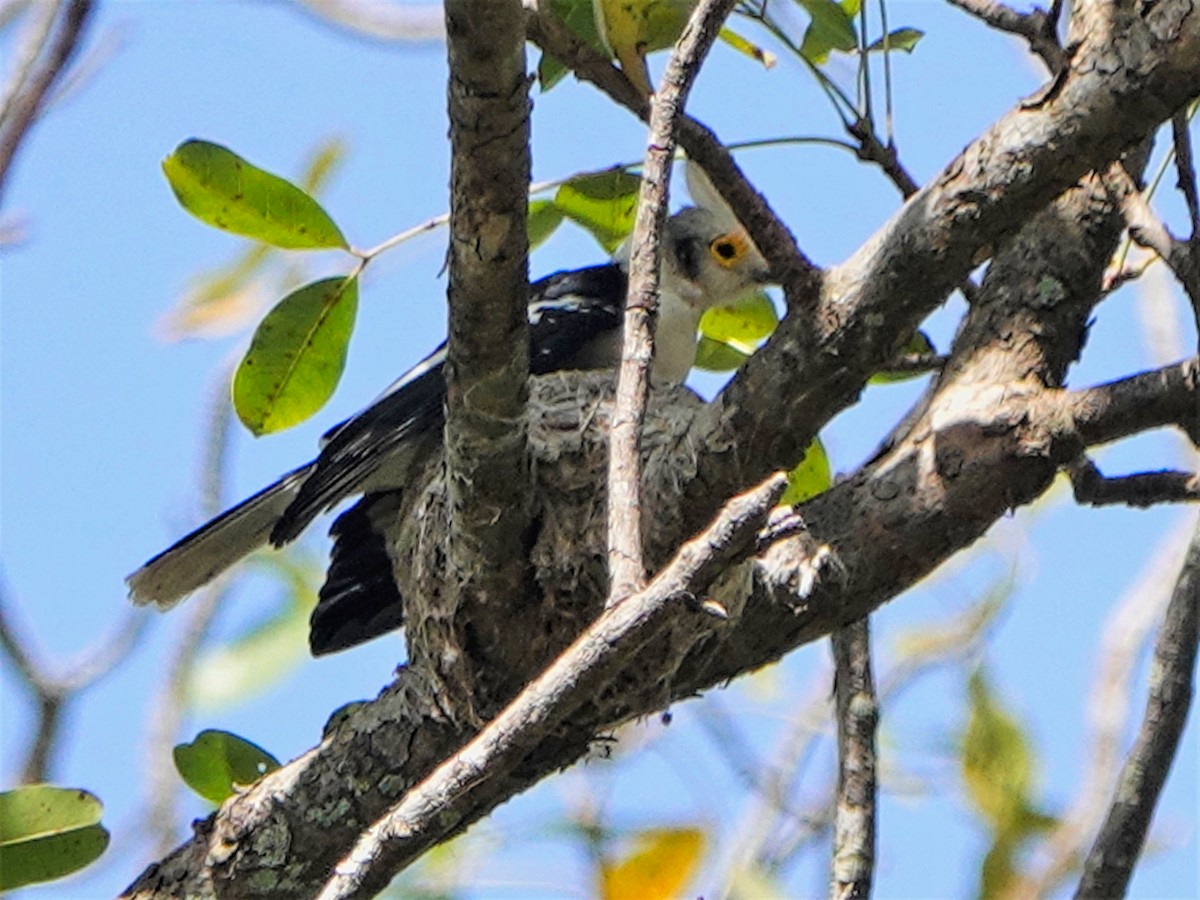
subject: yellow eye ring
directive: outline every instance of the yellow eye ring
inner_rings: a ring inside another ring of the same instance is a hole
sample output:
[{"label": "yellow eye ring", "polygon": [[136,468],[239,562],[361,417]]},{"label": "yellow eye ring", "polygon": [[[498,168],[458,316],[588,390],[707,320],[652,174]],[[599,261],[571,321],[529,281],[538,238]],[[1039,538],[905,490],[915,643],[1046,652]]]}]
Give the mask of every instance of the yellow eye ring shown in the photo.
[{"label": "yellow eye ring", "polygon": [[715,262],[725,268],[731,268],[737,264],[745,254],[748,248],[748,242],[745,236],[735,233],[728,233],[719,236],[712,241],[709,246],[710,254]]}]

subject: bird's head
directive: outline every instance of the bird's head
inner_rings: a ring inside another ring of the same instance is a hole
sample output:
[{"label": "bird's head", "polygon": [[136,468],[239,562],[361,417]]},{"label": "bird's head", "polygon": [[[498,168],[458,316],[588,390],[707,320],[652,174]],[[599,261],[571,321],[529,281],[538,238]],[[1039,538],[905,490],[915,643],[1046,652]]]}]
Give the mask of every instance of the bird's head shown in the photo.
[{"label": "bird's head", "polygon": [[700,207],[687,207],[668,219],[663,238],[663,265],[661,290],[676,295],[694,309],[701,310],[734,304],[769,281],[769,265],[743,228],[722,212]]}]

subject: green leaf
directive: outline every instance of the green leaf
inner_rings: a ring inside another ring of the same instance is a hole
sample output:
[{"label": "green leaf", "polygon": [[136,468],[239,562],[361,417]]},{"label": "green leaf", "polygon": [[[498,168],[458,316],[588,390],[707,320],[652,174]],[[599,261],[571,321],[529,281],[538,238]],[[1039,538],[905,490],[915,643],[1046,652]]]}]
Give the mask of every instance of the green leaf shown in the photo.
[{"label": "green leaf", "polygon": [[103,808],[98,798],[86,791],[41,784],[25,786],[0,793],[0,890],[8,890],[34,883],[57,879],[83,868],[99,857],[109,845],[109,832],[99,824]]},{"label": "green leaf", "polygon": [[258,326],[249,349],[239,365],[233,380],[233,401],[239,417],[249,430],[257,436],[282,430],[303,421],[323,406],[335,390],[343,370],[357,309],[357,279],[353,277],[333,277],[311,283],[294,291],[277,304]]},{"label": "green leaf", "polygon": [[264,749],[232,733],[216,730],[204,730],[192,742],[175,745],[173,756],[177,771],[188,786],[202,797],[217,805],[233,794],[238,786],[251,784],[263,775],[279,767],[279,762]]},{"label": "green leaf", "polygon": [[209,225],[285,249],[347,248],[348,244],[337,226],[316,200],[288,181],[258,168],[222,146],[199,140],[188,140],[163,161],[163,170],[178,200],[185,209]]},{"label": "green leaf", "polygon": [[972,674],[968,685],[969,715],[962,739],[961,769],[968,796],[975,808],[996,833],[1009,833],[1024,820],[1029,809],[1034,767],[1033,753],[1026,730],[998,701],[983,670],[979,669]]},{"label": "green leaf", "polygon": [[833,475],[827,453],[819,436],[808,446],[800,463],[788,473],[788,487],[780,500],[780,505],[793,504],[800,504],[828,490],[833,485]]},{"label": "green leaf", "polygon": [[[889,51],[902,51],[911,53],[917,44],[923,37],[925,33],[917,28],[906,27],[893,30],[887,34],[886,46]],[[866,48],[866,52],[882,52],[885,48],[885,39],[881,37]]]},{"label": "green leaf", "polygon": [[730,345],[702,335],[697,346],[697,353],[694,366],[704,371],[717,372],[725,372],[737,370],[749,358],[749,354],[743,352]]},{"label": "green leaf", "polygon": [[563,221],[564,214],[555,204],[554,200],[531,200],[529,204],[527,225],[530,247],[531,251],[546,241]]},{"label": "green leaf", "polygon": [[561,185],[555,194],[554,203],[564,215],[584,228],[596,238],[609,253],[613,252],[632,231],[641,179],[621,169],[613,169],[605,172],[578,176]]},{"label": "green leaf", "polygon": [[801,55],[812,64],[819,65],[826,62],[831,51],[836,50],[849,53],[857,49],[858,41],[852,18],[853,13],[848,13],[845,8],[832,0],[796,0],[809,14],[812,20],[805,32],[801,47]]},{"label": "green leaf", "polygon": [[284,588],[285,594],[276,612],[232,641],[206,650],[193,667],[185,693],[195,709],[210,713],[245,701],[274,685],[307,658],[307,636],[311,611],[316,602],[317,567],[305,561],[296,561],[291,554],[264,554],[254,558],[276,575]]},{"label": "green leaf", "polygon": [[759,343],[773,333],[779,320],[775,305],[765,293],[760,291],[750,295],[734,305],[714,308],[706,311],[701,319],[700,330],[704,336],[732,345],[745,353],[753,352]]}]

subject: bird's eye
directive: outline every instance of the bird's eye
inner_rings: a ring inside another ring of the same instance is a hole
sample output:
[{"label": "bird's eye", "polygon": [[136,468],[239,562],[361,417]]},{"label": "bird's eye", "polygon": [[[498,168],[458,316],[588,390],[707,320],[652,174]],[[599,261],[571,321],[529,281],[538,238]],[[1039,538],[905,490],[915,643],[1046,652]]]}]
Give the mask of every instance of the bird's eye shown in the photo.
[{"label": "bird's eye", "polygon": [[710,252],[715,261],[720,265],[727,268],[731,267],[739,261],[746,251],[747,244],[744,238],[734,234],[727,234],[714,239],[709,246]]}]

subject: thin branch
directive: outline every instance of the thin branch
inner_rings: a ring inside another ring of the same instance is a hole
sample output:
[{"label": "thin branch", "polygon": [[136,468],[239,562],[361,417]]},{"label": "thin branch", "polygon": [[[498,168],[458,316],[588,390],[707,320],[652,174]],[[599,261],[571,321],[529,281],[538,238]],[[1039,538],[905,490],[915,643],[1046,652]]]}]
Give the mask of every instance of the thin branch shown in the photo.
[{"label": "thin branch", "polygon": [[1082,456],[1067,468],[1077,502],[1094,506],[1123,504],[1144,509],[1162,503],[1200,501],[1200,476],[1194,473],[1166,470],[1113,477],[1104,476],[1090,459]]},{"label": "thin branch", "polygon": [[876,821],[876,731],[879,709],[873,679],[870,652],[869,619],[863,618],[833,633],[831,638],[835,662],[835,690],[838,739],[838,792],[830,895],[833,900],[870,897],[875,863]]},{"label": "thin branch", "polygon": [[1069,61],[1069,57],[1057,37],[1057,25],[1061,4],[1056,2],[1049,12],[1037,8],[1025,13],[1019,12],[1004,4],[990,0],[948,0],[951,4],[974,16],[992,27],[1025,38],[1031,51],[1042,59],[1053,76],[1063,72]]},{"label": "thin branch", "polygon": [[1133,683],[1154,627],[1160,622],[1170,598],[1169,585],[1177,576],[1187,551],[1189,527],[1182,531],[1173,533],[1158,547],[1132,586],[1127,589],[1106,618],[1098,649],[1099,667],[1088,693],[1087,732],[1081,745],[1087,748],[1086,768],[1075,789],[1075,798],[1037,855],[1046,862],[1023,877],[1012,896],[1047,897],[1078,867],[1105,814],[1110,787],[1120,771],[1120,750],[1133,709]]},{"label": "thin branch", "polygon": [[611,426],[608,477],[608,556],[610,581],[609,606],[642,588],[646,575],[641,525],[641,464],[639,446],[649,382],[649,372],[653,351],[652,323],[657,313],[662,230],[665,223],[670,175],[675,151],[675,129],[693,83],[735,0],[704,0],[695,8],[668,62],[662,85],[652,99],[647,152],[643,166],[638,208],[632,235],[622,354]]},{"label": "thin branch", "polygon": [[1200,253],[1193,252],[1193,243],[1176,238],[1151,209],[1144,193],[1138,189],[1132,178],[1121,167],[1113,167],[1106,177],[1117,195],[1132,238],[1137,244],[1154,252],[1166,263],[1183,287],[1190,299],[1200,326]]},{"label": "thin branch", "polygon": [[535,745],[563,719],[593,684],[654,636],[669,610],[678,608],[670,601],[700,595],[732,560],[754,551],[756,534],[786,487],[786,475],[777,473],[750,491],[727,502],[712,524],[701,534],[685,544],[647,588],[606,611],[467,745],[446,760],[364,833],[355,847],[339,864],[320,895],[320,900],[371,896],[454,825],[454,811],[477,786],[510,770]]},{"label": "thin branch", "polygon": [[93,6],[92,0],[68,0],[65,11],[61,14],[56,33],[46,38],[38,54],[38,61],[30,67],[20,86],[10,95],[3,111],[3,124],[0,128],[0,205],[2,203],[11,165],[29,129],[43,108],[49,90],[62,76],[79,46]]},{"label": "thin branch", "polygon": [[1191,112],[1184,110],[1179,110],[1172,119],[1172,126],[1178,186],[1185,199],[1191,226],[1190,242],[1194,248],[1200,245],[1200,197],[1198,193],[1196,168],[1193,153],[1190,126],[1190,119],[1196,114],[1199,101],[1193,104]]},{"label": "thin branch", "polygon": [[1076,897],[1124,897],[1134,865],[1140,856],[1158,797],[1178,749],[1192,699],[1197,647],[1200,642],[1200,525],[1198,521],[1156,643],[1147,707],[1138,736],[1119,777],[1108,816],[1086,860]]}]

